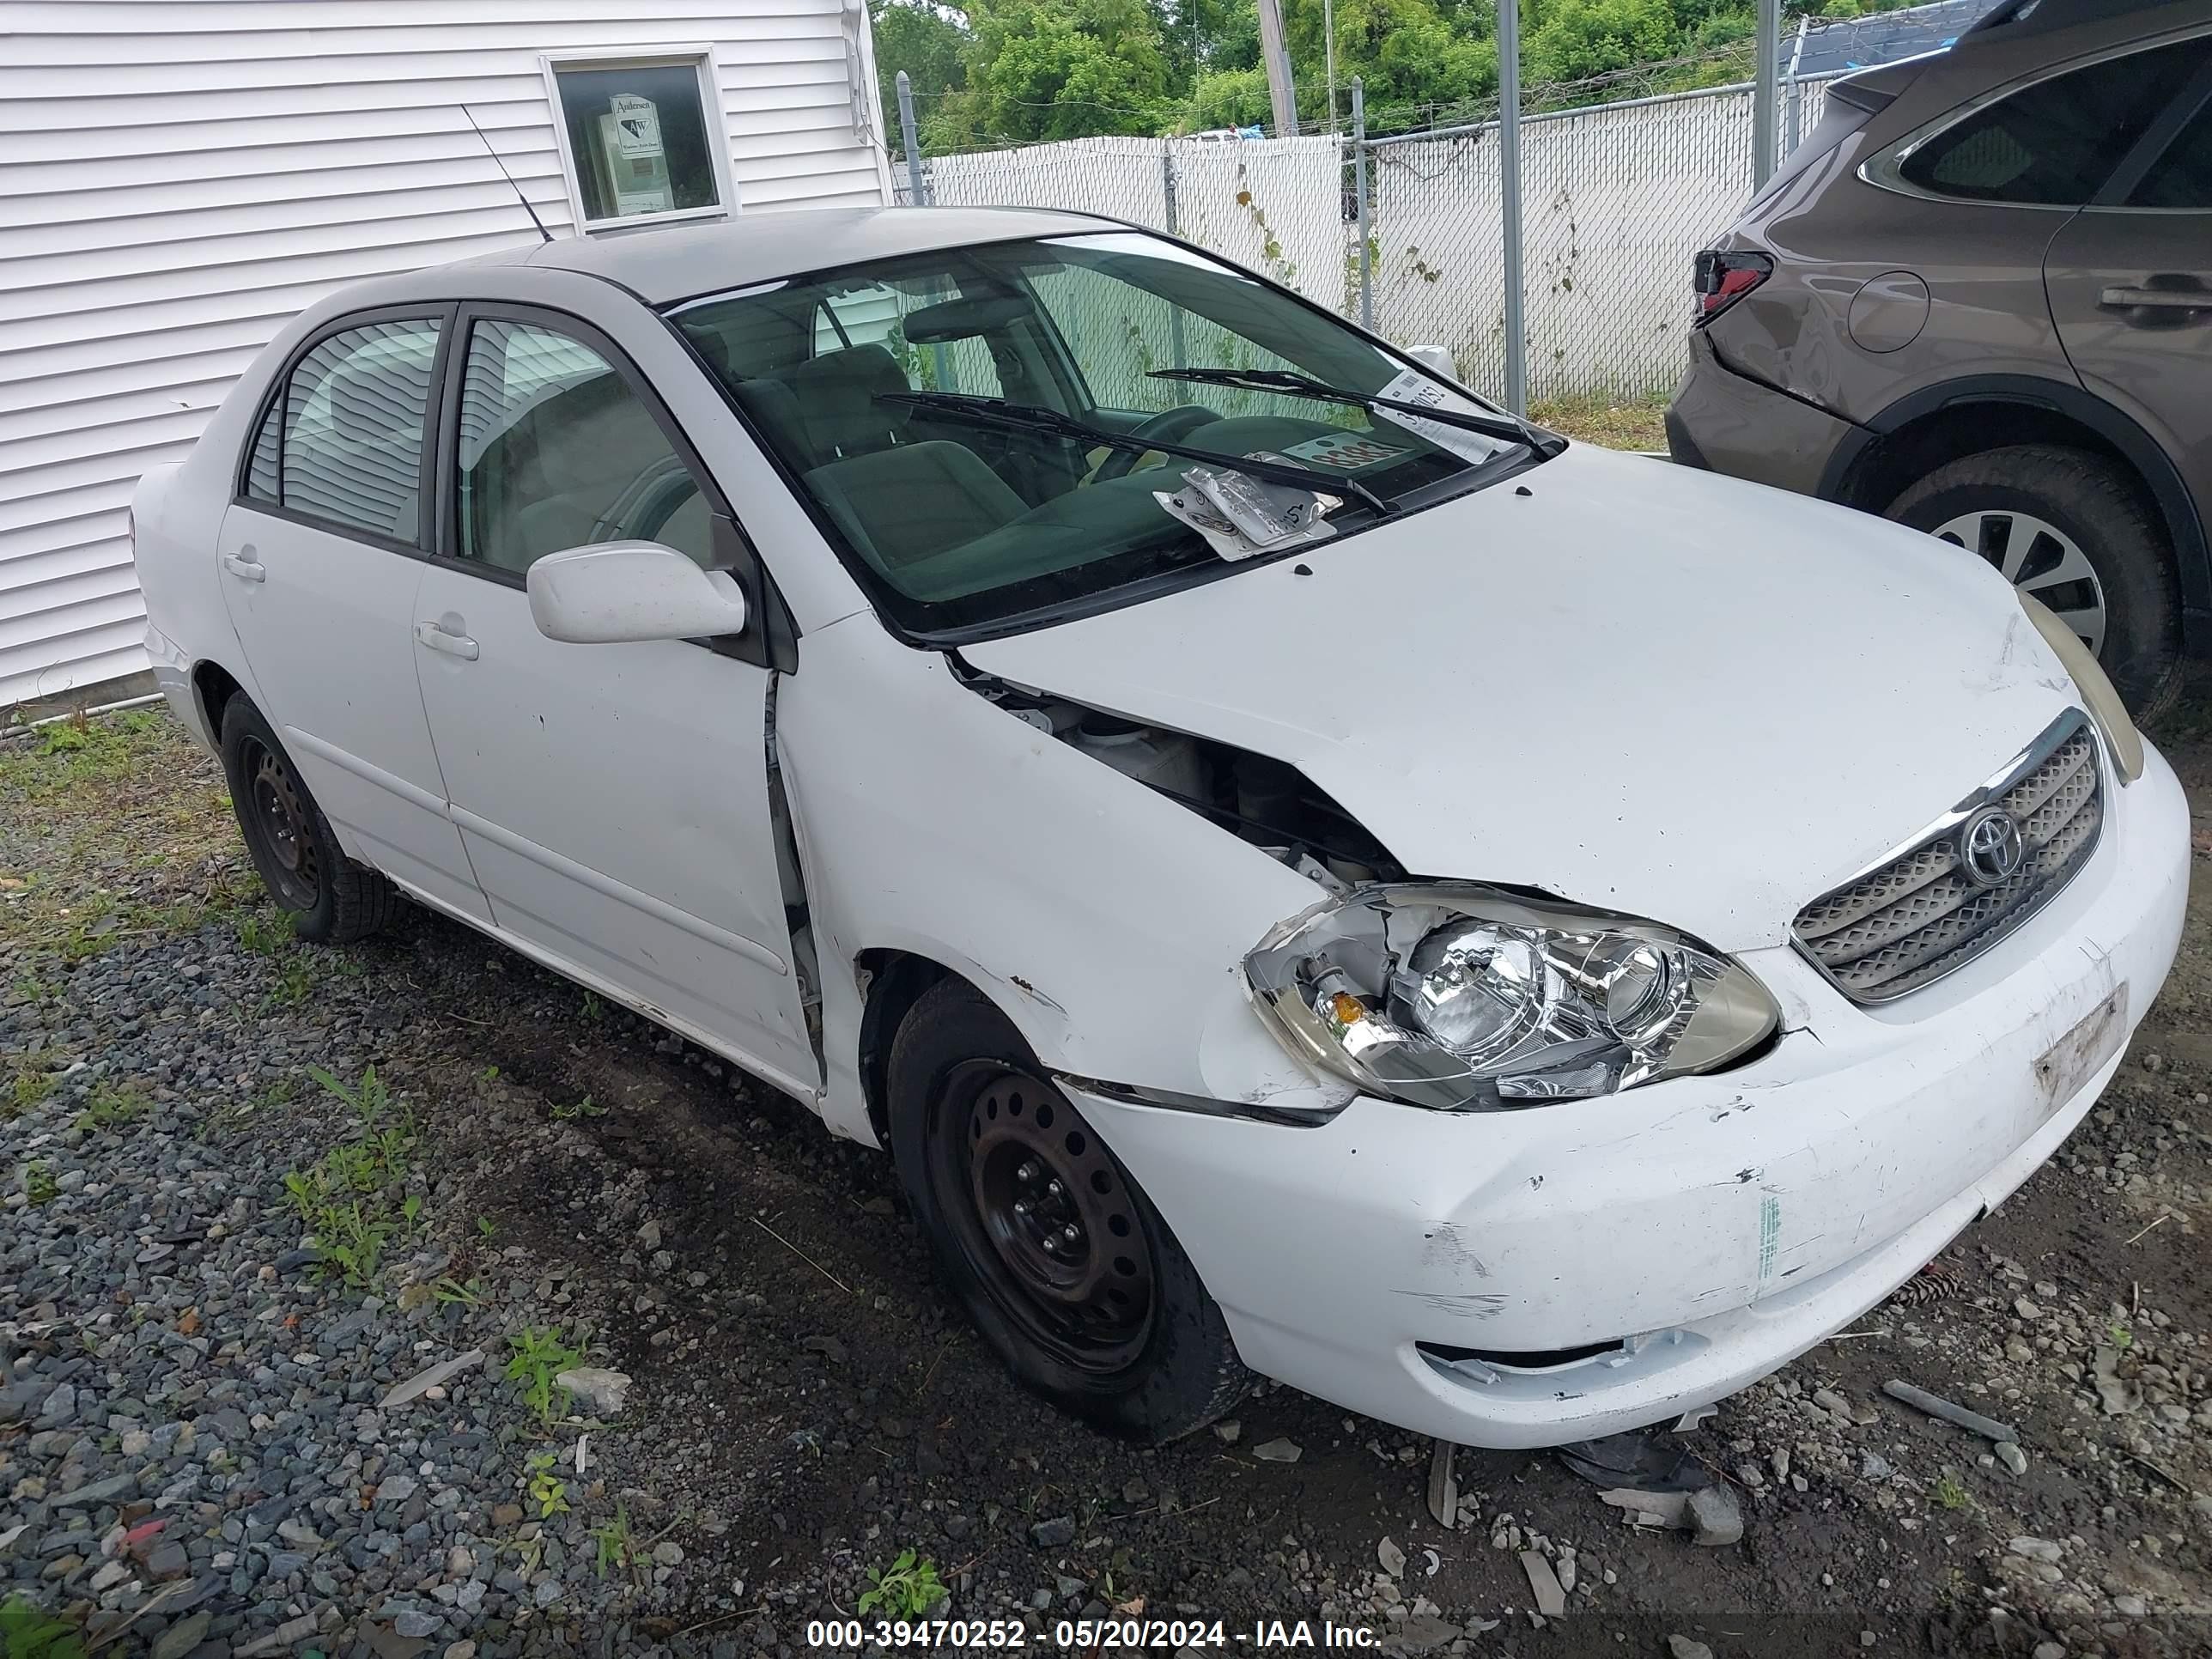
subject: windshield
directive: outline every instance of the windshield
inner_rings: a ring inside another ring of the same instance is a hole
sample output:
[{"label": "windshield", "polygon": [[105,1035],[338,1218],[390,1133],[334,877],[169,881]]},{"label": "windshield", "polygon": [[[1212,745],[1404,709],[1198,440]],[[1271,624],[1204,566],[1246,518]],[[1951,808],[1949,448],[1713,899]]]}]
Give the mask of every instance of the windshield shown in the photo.
[{"label": "windshield", "polygon": [[[1422,503],[1533,453],[1497,415],[1327,315],[1237,270],[1146,234],[1115,232],[958,247],[841,268],[684,305],[672,318],[793,477],[885,617],[914,634],[994,629],[1121,601],[1365,528],[1417,495]],[[1474,431],[1361,401],[1378,395],[1487,426]],[[1300,378],[1280,389],[1212,381],[1255,371]],[[1224,520],[1222,501],[1277,517]],[[1253,458],[1259,477],[1235,471],[1238,458]]]}]

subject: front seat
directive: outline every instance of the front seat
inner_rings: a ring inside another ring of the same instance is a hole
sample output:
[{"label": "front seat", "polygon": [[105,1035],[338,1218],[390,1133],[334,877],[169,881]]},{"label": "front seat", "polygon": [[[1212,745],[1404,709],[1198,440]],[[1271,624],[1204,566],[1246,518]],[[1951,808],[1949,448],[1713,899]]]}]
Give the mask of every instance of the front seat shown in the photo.
[{"label": "front seat", "polygon": [[907,410],[902,404],[878,401],[878,393],[905,393],[911,389],[906,375],[890,351],[879,344],[864,344],[825,353],[798,366],[788,376],[812,459],[819,465],[882,451],[910,441]]}]

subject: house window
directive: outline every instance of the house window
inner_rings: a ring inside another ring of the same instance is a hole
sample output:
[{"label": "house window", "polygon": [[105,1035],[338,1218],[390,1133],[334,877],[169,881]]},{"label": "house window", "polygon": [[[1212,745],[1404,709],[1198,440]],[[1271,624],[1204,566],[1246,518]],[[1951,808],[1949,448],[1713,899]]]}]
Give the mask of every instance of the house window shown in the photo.
[{"label": "house window", "polygon": [[736,205],[729,169],[727,137],[711,53],[696,49],[649,56],[549,54],[544,67],[556,111],[575,223],[587,231],[641,221],[725,215]]}]

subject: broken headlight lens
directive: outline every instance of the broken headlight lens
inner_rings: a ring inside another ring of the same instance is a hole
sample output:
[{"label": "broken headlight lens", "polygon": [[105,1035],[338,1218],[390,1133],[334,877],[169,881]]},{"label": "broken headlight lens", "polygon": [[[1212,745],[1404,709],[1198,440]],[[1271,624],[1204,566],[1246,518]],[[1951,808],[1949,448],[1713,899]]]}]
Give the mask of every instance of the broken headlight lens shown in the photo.
[{"label": "broken headlight lens", "polygon": [[1243,963],[1254,1003],[1293,1053],[1374,1094],[1440,1110],[1498,1109],[1607,1095],[1638,1084],[1717,1069],[1763,1043],[1778,1024],[1778,1007],[1750,971],[1672,929],[1458,884],[1404,884],[1365,887],[1273,929]]}]

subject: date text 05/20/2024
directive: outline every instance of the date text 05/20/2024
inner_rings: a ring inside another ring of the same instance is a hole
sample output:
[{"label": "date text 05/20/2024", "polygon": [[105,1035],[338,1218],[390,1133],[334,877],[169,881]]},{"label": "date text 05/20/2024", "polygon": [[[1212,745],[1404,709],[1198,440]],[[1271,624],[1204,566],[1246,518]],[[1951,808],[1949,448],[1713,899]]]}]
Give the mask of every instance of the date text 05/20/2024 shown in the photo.
[{"label": "date text 05/20/2024", "polygon": [[1201,1619],[1152,1620],[1128,1618],[1060,1620],[1038,1631],[1019,1620],[869,1620],[856,1619],[809,1621],[805,1632],[808,1647],[855,1650],[872,1645],[882,1649],[1016,1649],[1033,1647],[1091,1653],[1113,1650],[1206,1649],[1288,1650],[1311,1649],[1370,1650],[1379,1646],[1382,1632],[1363,1626],[1340,1625],[1331,1621],[1262,1620],[1241,1626]]}]

